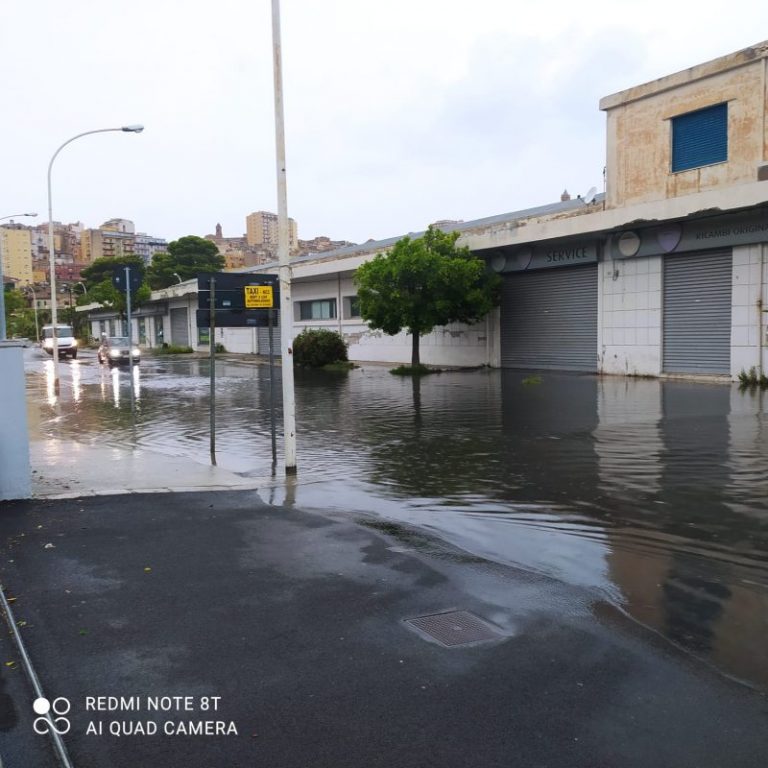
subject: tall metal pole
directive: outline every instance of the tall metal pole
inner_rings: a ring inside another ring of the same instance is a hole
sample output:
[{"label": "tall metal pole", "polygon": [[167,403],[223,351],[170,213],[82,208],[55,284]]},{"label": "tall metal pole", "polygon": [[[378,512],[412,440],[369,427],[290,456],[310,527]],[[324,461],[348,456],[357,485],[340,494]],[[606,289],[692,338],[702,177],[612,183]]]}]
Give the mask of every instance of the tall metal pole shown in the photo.
[{"label": "tall metal pole", "polygon": [[215,331],[216,325],[215,300],[216,278],[211,275],[210,282],[209,334],[210,364],[210,450],[211,464],[216,467],[216,430],[215,407]]},{"label": "tall metal pole", "polygon": [[131,309],[131,268],[128,266],[124,266],[126,286],[126,305],[127,331],[129,358],[129,375],[130,397],[131,412],[134,413],[135,409],[135,396],[133,375],[134,371],[133,352],[132,326]]},{"label": "tall metal pole", "polygon": [[277,174],[278,212],[278,246],[280,291],[281,295],[280,330],[282,365],[282,381],[285,469],[286,475],[297,474],[294,380],[292,349],[292,308],[288,221],[283,97],[280,17],[280,0],[272,0],[273,61]]}]

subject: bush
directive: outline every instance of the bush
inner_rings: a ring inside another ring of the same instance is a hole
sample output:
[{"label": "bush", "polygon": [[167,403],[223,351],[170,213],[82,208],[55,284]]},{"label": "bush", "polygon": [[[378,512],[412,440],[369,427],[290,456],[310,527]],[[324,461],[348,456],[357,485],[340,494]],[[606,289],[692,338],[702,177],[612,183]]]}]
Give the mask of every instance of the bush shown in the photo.
[{"label": "bush", "polygon": [[293,341],[293,354],[295,364],[301,366],[315,368],[338,362],[348,361],[347,347],[339,333],[326,329],[303,330]]},{"label": "bush", "polygon": [[432,368],[420,364],[415,366],[409,365],[403,365],[390,370],[390,373],[394,375],[405,376],[413,376],[417,377],[435,373],[441,373],[440,369]]},{"label": "bush", "polygon": [[156,351],[163,354],[184,354],[193,353],[194,350],[189,346],[181,346],[167,343],[163,343],[161,348],[157,349]]},{"label": "bush", "polygon": [[216,342],[215,345],[214,349],[216,353],[226,353],[227,350],[223,344]]}]

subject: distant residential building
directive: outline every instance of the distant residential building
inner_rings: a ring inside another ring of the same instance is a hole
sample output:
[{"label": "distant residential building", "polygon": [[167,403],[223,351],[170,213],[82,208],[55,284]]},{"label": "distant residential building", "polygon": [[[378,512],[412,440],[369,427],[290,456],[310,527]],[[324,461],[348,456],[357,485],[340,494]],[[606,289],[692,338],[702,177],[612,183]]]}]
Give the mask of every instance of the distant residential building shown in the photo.
[{"label": "distant residential building", "polygon": [[334,250],[348,246],[357,245],[349,241],[334,241],[326,236],[318,236],[311,240],[298,240],[298,251],[299,255],[305,255],[311,253],[322,253],[327,251]]},{"label": "distant residential building", "polygon": [[214,234],[208,234],[204,238],[216,244],[220,255],[224,256],[227,269],[233,269],[256,266],[270,261],[275,257],[276,249],[258,245],[249,245],[246,235],[238,237],[224,237],[221,224],[217,223]]},{"label": "distant residential building", "polygon": [[[276,250],[278,243],[278,216],[273,213],[261,211],[249,214],[246,218],[246,232],[247,244],[251,246],[260,246]],[[299,251],[297,224],[294,219],[289,218],[289,250],[293,255]]]},{"label": "distant residential building", "polygon": [[[81,222],[66,224],[59,222],[54,222],[54,245],[56,262],[81,262],[80,238],[83,227]],[[48,222],[30,228],[32,255],[33,260],[49,259],[49,233]]]},{"label": "distant residential building", "polygon": [[3,261],[3,274],[5,278],[13,278],[18,285],[25,286],[33,283],[33,273],[31,243],[30,229],[19,224],[11,223],[0,228],[0,251]]},{"label": "distant residential building", "polygon": [[146,265],[150,264],[155,253],[162,252],[167,252],[168,247],[168,243],[165,239],[149,235],[145,233],[138,233],[135,237],[134,242],[135,254],[141,257]]},{"label": "distant residential building", "polygon": [[101,225],[100,229],[105,231],[120,232],[124,234],[135,234],[135,226],[133,221],[118,218],[114,218],[105,222]]},{"label": "distant residential building", "polygon": [[117,258],[126,256],[135,255],[135,234],[116,230],[107,230],[100,228],[84,230],[81,236],[81,246],[82,260],[90,264],[100,258]]}]

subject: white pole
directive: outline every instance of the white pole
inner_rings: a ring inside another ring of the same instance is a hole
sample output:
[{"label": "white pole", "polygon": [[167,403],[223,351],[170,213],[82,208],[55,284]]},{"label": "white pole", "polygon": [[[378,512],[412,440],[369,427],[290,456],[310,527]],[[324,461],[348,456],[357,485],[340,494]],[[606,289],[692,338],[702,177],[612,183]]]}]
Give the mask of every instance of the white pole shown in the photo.
[{"label": "white pole", "polygon": [[277,175],[278,209],[278,247],[280,294],[280,331],[281,347],[285,469],[286,475],[297,474],[294,380],[292,349],[293,326],[291,288],[291,270],[290,266],[285,147],[281,47],[280,12],[279,0],[272,0],[273,56]]}]

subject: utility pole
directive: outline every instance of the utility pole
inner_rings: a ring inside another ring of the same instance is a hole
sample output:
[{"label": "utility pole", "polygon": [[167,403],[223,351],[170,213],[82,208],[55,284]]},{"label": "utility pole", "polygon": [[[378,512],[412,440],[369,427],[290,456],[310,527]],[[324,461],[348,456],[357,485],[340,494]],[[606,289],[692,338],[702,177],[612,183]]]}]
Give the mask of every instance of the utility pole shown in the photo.
[{"label": "utility pole", "polygon": [[278,208],[278,247],[280,294],[280,333],[281,345],[285,472],[287,476],[297,474],[294,376],[292,350],[292,332],[293,328],[291,288],[291,276],[287,204],[286,161],[284,126],[280,14],[280,0],[272,0],[273,58],[276,147]]}]

